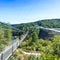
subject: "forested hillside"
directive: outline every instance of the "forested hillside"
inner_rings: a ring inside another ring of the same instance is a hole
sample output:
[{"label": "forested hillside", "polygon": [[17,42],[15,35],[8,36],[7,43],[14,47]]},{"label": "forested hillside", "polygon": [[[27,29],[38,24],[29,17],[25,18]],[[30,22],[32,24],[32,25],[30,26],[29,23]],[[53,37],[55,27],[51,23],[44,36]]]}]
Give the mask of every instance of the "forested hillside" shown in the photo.
[{"label": "forested hillside", "polygon": [[[16,27],[22,30],[23,30],[27,31],[25,30],[28,29],[32,27],[33,26],[37,25],[45,27],[54,28],[60,28],[60,19],[48,19],[44,20],[40,20],[35,22],[28,23],[16,24],[11,25],[15,27]],[[25,28],[26,28],[27,29],[25,29]]]},{"label": "forested hillside", "polygon": [[[12,26],[21,30],[23,30],[19,33],[22,34],[23,34],[28,30],[32,29],[33,27],[36,28],[36,25],[49,28],[60,28],[60,19],[48,19],[44,20],[40,20],[35,22],[26,23],[18,24],[12,24]],[[16,33],[16,36],[18,32],[14,31],[16,32],[13,32],[14,36]]]},{"label": "forested hillside", "polygon": [[[37,29],[33,27],[34,28],[31,28],[27,37],[22,43],[16,51],[15,51],[13,56],[11,56],[9,60],[23,60],[21,59],[26,60],[60,60],[60,36],[57,36],[57,35],[52,38],[54,39],[50,40],[46,39],[46,40],[40,38],[39,40],[38,35],[39,30],[37,30]],[[35,53],[36,52],[41,54],[41,56],[39,55],[40,56],[30,55],[27,54],[27,55],[23,53],[23,51],[26,52],[31,53],[29,52],[34,52]]]},{"label": "forested hillside", "polygon": [[[21,60],[23,57],[24,59],[23,60],[60,60],[60,34],[59,36],[55,35],[54,36],[52,40],[48,40],[48,39],[45,40],[40,38],[40,40],[38,37],[39,31],[40,30],[36,29],[36,25],[37,25],[50,28],[60,28],[60,19],[53,19],[49,20],[43,20],[35,22],[29,23],[19,24],[11,25],[22,30],[23,32],[24,30],[23,34],[24,33],[28,30],[29,30],[29,33],[27,37],[22,43],[16,51],[15,51],[13,56],[9,58],[11,59],[8,60]],[[35,52],[39,53],[38,52],[42,55],[37,57],[34,55],[27,55],[23,54],[22,50],[23,51],[28,52],[28,53],[32,52],[36,53]]]},{"label": "forested hillside", "polygon": [[43,20],[35,22],[37,25],[45,27],[54,28],[60,28],[60,19],[46,19],[48,20]]}]

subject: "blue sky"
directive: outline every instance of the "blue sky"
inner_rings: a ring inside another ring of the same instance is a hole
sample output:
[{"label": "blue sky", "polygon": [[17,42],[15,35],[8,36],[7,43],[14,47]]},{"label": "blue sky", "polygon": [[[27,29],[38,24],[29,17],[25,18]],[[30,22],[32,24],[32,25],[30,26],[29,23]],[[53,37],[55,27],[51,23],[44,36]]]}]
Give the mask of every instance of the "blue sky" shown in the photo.
[{"label": "blue sky", "polygon": [[0,0],[0,21],[9,23],[13,24],[22,23],[31,22],[43,19],[49,19],[56,18],[60,18],[60,0]]}]

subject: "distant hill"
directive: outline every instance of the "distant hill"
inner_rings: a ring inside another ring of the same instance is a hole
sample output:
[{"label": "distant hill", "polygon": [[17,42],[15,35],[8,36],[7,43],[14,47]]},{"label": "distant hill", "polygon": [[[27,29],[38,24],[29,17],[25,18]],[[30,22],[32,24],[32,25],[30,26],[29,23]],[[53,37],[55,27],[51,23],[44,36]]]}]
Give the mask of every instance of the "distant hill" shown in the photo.
[{"label": "distant hill", "polygon": [[43,20],[35,22],[37,25],[45,27],[54,28],[60,28],[60,19],[45,19],[47,20]]},{"label": "distant hill", "polygon": [[45,27],[54,28],[60,28],[60,19],[44,19],[46,20],[41,20],[34,22],[28,23],[18,24],[14,24],[11,26],[18,27],[19,29],[24,26],[26,26],[24,27],[29,26],[27,27],[37,25]]},{"label": "distant hill", "polygon": [[0,27],[5,28],[10,28],[11,27],[10,24],[2,22],[0,22]]}]

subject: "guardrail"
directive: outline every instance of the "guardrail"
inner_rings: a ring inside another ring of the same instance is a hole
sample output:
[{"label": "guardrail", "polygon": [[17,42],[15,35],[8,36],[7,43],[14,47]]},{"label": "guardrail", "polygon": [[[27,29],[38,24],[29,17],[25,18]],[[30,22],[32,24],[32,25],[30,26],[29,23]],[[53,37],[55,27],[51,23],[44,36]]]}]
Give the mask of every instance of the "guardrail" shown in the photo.
[{"label": "guardrail", "polygon": [[13,44],[8,48],[2,52],[0,54],[0,60],[7,60],[13,53],[18,47],[26,37],[28,35],[28,31],[21,39],[22,40],[17,40],[11,43]]}]

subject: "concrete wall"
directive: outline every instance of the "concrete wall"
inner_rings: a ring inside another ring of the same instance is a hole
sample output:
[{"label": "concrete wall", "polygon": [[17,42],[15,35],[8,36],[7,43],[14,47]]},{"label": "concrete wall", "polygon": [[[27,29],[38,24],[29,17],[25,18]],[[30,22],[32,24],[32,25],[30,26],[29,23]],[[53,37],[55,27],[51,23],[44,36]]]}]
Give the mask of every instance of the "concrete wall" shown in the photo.
[{"label": "concrete wall", "polygon": [[45,39],[48,40],[52,40],[55,34],[56,35],[60,35],[60,33],[55,32],[51,30],[41,29],[40,28],[39,34],[39,38]]}]

